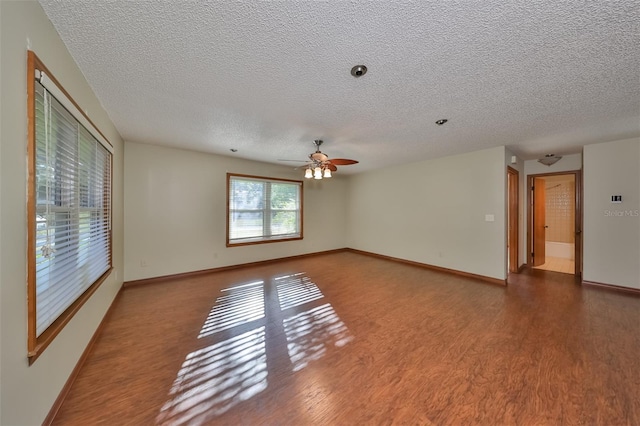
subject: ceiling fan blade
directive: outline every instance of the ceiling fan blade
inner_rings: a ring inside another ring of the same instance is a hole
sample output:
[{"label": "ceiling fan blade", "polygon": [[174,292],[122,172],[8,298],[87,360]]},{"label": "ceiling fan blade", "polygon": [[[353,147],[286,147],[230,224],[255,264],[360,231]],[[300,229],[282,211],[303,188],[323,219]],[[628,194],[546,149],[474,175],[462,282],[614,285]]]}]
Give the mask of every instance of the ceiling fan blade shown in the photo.
[{"label": "ceiling fan blade", "polygon": [[333,164],[329,163],[325,166],[333,172],[336,172],[337,171],[337,167]]},{"label": "ceiling fan blade", "polygon": [[329,160],[332,164],[337,165],[351,165],[359,163],[357,162],[359,161],[348,159],[331,159]]},{"label": "ceiling fan blade", "polygon": [[279,159],[276,161],[291,162],[308,163],[311,161],[305,160],[297,160],[283,159]]}]

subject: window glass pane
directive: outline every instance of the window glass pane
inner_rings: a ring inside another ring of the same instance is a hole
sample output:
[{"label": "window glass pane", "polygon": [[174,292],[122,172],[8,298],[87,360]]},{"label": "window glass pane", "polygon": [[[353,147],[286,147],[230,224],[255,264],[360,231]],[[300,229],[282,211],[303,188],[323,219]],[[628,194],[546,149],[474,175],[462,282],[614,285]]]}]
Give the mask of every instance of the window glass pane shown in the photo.
[{"label": "window glass pane", "polygon": [[232,189],[233,191],[233,196],[232,200],[233,204],[232,208],[235,210],[260,210],[264,208],[265,188],[265,184],[261,182],[249,180],[234,180]]},{"label": "window glass pane", "polygon": [[271,183],[271,209],[283,209],[294,210],[298,209],[298,185],[289,184]]},{"label": "window glass pane", "polygon": [[281,235],[294,234],[298,232],[297,225],[297,215],[298,215],[296,211],[272,211],[271,228],[271,235]]}]

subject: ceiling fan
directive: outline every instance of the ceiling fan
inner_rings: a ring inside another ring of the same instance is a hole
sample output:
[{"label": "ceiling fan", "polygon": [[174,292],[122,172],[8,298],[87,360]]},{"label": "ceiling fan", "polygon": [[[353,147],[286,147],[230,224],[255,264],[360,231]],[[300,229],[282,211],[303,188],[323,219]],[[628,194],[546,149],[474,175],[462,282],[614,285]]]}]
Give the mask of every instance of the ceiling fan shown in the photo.
[{"label": "ceiling fan", "polygon": [[[305,178],[309,179],[313,178],[316,179],[331,178],[331,172],[337,171],[337,166],[357,164],[359,161],[348,159],[331,159],[325,154],[320,151],[320,147],[324,142],[321,140],[314,140],[314,144],[316,147],[316,151],[310,154],[305,166]],[[298,160],[279,160],[282,161],[300,161]]]}]

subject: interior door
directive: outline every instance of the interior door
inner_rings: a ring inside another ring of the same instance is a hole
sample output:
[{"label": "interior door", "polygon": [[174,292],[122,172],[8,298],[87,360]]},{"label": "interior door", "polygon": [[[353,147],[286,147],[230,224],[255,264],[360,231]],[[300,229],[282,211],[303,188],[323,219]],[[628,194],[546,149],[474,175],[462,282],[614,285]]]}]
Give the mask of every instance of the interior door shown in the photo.
[{"label": "interior door", "polygon": [[517,273],[519,268],[518,241],[519,219],[519,208],[518,185],[519,177],[518,172],[510,167],[508,167],[508,246],[509,272],[513,273]]},{"label": "interior door", "polygon": [[545,182],[544,178],[535,178],[533,188],[534,211],[533,216],[533,266],[539,266],[545,263],[546,222],[545,193]]}]

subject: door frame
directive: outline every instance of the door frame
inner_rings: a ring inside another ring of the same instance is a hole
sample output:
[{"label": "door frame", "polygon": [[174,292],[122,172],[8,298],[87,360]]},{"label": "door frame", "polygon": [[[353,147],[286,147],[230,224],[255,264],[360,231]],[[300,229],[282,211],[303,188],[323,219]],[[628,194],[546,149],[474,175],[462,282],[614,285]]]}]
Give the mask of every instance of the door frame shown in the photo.
[{"label": "door frame", "polygon": [[[508,195],[507,204],[508,211],[507,238],[509,266],[508,273],[518,273],[519,269],[519,209],[519,171],[509,166],[507,168],[507,191]],[[511,188],[515,188],[512,193]],[[512,183],[515,179],[515,184]]]},{"label": "door frame", "polygon": [[582,273],[582,262],[583,240],[582,236],[583,222],[583,195],[582,174],[581,170],[573,170],[571,171],[554,172],[548,173],[527,175],[527,205],[528,209],[527,224],[527,264],[532,266],[533,236],[532,230],[533,224],[533,201],[532,191],[533,183],[535,178],[562,175],[574,175],[575,181],[575,252],[574,256],[575,262],[575,267],[574,274],[581,279]]}]

